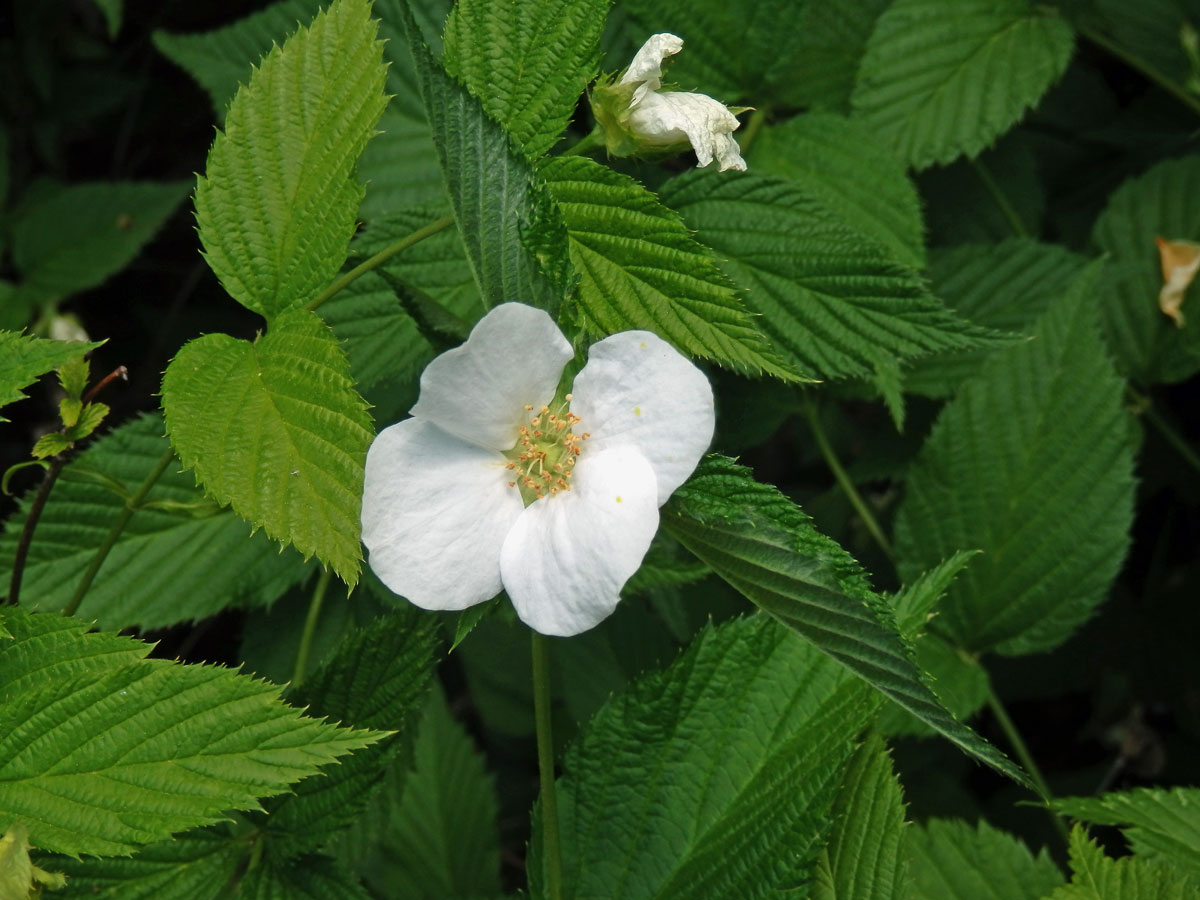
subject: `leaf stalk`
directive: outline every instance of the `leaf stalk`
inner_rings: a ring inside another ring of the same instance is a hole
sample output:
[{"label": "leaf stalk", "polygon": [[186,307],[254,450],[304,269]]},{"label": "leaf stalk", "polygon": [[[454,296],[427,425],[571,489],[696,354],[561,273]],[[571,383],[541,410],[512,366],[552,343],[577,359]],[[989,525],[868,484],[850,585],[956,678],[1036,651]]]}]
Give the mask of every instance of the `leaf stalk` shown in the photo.
[{"label": "leaf stalk", "polygon": [[169,447],[132,497],[127,500],[120,514],[96,552],[69,602],[62,611],[63,616],[74,616],[105,560],[131,518],[141,507],[150,491],[175,458],[173,449]]},{"label": "leaf stalk", "polygon": [[323,603],[331,578],[331,570],[325,567],[318,579],[310,603],[297,652],[291,685],[293,690],[303,682],[306,672],[312,644]]},{"label": "leaf stalk", "polygon": [[447,215],[400,239],[367,259],[340,277],[315,298],[305,305],[305,309],[314,310],[364,274],[373,270],[401,251],[447,228],[455,222],[454,215]]}]

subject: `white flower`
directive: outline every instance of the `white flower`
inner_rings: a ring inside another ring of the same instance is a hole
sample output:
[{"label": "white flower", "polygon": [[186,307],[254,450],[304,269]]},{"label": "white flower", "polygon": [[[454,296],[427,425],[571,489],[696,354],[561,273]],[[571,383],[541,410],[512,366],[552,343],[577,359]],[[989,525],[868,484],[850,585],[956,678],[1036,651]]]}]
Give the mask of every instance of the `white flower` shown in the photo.
[{"label": "white flower", "polygon": [[647,331],[622,332],[595,343],[566,400],[556,404],[555,395],[564,366],[573,356],[572,347],[544,311],[512,302],[495,307],[473,329],[466,343],[435,358],[422,374],[419,398],[409,419],[381,430],[367,454],[362,511],[362,535],[372,569],[390,589],[427,610],[459,610],[492,598],[504,588],[523,622],[546,635],[571,635],[590,629],[614,611],[622,586],[639,566],[658,527],[658,509],[694,469],[713,436],[713,394],[704,374],[663,340]]},{"label": "white flower", "polygon": [[682,50],[683,41],[673,34],[661,33],[650,37],[637,53],[626,71],[615,84],[602,83],[597,85],[591,96],[593,109],[602,130],[610,153],[620,156],[656,151],[668,153],[677,152],[689,144],[696,154],[699,167],[706,167],[716,158],[720,172],[730,169],[747,170],[732,132],[741,124],[727,107],[707,95],[662,89],[662,65],[664,60]]}]

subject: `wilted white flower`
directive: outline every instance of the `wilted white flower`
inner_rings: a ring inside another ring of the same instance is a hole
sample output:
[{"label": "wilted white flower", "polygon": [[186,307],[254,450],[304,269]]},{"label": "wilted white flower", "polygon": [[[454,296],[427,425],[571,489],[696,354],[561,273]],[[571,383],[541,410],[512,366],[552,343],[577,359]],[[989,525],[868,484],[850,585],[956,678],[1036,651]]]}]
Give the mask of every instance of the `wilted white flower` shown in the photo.
[{"label": "wilted white flower", "polygon": [[1155,239],[1159,250],[1164,285],[1160,290],[1159,299],[1160,310],[1174,321],[1177,327],[1184,328],[1185,320],[1181,307],[1187,290],[1200,268],[1200,244],[1183,240],[1172,241],[1159,237]]},{"label": "wilted white flower", "polygon": [[382,430],[368,451],[362,505],[362,535],[371,568],[390,589],[427,610],[459,610],[490,599],[504,588],[521,619],[544,635],[572,635],[594,627],[615,609],[622,586],[639,566],[659,525],[658,509],[694,469],[713,436],[714,418],[712,391],[703,373],[662,339],[646,331],[625,331],[595,343],[570,392],[555,400],[562,372],[574,352],[546,312],[514,302],[495,307],[475,326],[465,344],[440,355],[423,371],[419,398],[410,418]]},{"label": "wilted white flower", "polygon": [[744,171],[746,166],[732,133],[741,124],[725,105],[703,94],[662,89],[662,67],[664,60],[682,50],[683,40],[673,34],[661,33],[650,37],[637,53],[626,71],[615,83],[601,82],[592,90],[591,103],[610,153],[617,156],[640,155],[669,155],[680,152],[689,145],[695,151],[699,167],[707,166],[715,159],[721,172],[730,169]]}]

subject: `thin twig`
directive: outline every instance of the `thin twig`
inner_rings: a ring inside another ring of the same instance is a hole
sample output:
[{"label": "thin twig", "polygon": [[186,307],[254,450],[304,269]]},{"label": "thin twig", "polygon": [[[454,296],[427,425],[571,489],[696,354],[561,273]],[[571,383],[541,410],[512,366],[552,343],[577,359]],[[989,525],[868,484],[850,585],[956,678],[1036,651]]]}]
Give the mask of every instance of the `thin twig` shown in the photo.
[{"label": "thin twig", "polygon": [[14,605],[18,604],[21,584],[28,553],[36,527],[53,486],[66,463],[66,454],[58,454],[51,460],[31,506],[20,535],[13,562],[7,604]]}]

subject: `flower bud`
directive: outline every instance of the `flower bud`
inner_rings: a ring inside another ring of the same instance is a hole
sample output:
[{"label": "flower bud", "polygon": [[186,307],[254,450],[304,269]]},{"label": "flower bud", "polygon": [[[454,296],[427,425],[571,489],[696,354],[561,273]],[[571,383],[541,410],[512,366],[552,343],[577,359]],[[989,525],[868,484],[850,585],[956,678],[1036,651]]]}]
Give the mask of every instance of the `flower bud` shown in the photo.
[{"label": "flower bud", "polygon": [[615,156],[636,156],[653,159],[669,157],[690,148],[694,150],[701,168],[716,159],[720,171],[731,169],[743,171],[747,168],[732,133],[741,124],[725,105],[703,94],[662,89],[662,67],[664,60],[680,51],[684,42],[674,34],[660,33],[650,37],[638,52],[625,72],[614,82],[612,78],[601,79],[593,89],[590,101],[609,153]]}]

